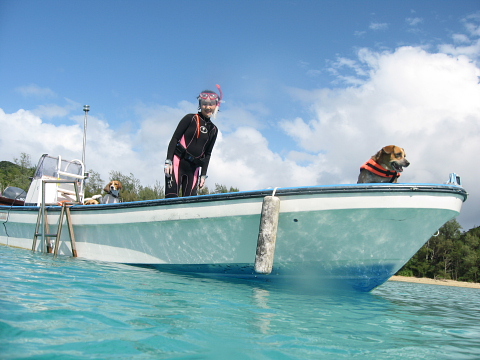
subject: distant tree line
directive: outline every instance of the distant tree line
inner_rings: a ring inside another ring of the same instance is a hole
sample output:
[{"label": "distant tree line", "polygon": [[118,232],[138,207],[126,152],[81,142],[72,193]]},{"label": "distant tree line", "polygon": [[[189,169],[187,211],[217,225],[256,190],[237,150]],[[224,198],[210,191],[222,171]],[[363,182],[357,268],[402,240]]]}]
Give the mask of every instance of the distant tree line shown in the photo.
[{"label": "distant tree line", "polygon": [[438,234],[430,238],[426,243],[400,270],[397,275],[407,276],[424,277],[436,279],[450,279],[458,281],[475,282],[480,282],[480,227],[476,227],[462,233],[460,224],[455,219],[448,222],[440,228]]},{"label": "distant tree line", "polygon": [[100,174],[91,169],[89,172],[89,176],[86,180],[85,185],[85,197],[87,198],[99,194],[104,194],[103,190],[109,181],[113,180],[117,180],[121,182],[123,187],[121,193],[121,198],[123,202],[146,200],[160,199],[165,197],[163,188],[157,180],[153,186],[142,186],[139,179],[135,178],[134,174],[125,175],[117,171],[111,171],[109,175],[109,180],[105,181],[101,179]]},{"label": "distant tree line", "polygon": [[[461,232],[461,227],[456,220],[451,220],[441,227],[437,235],[431,237],[426,243],[400,270],[397,275],[449,279],[460,281],[480,282],[480,227],[473,228],[465,232]],[[85,191],[85,197],[90,197],[97,194],[102,194],[105,186],[110,180],[118,180],[122,182],[123,187],[121,195],[123,201],[151,200],[164,198],[164,189],[157,180],[153,186],[142,186],[137,178],[133,174],[125,175],[117,171],[110,171],[110,179],[106,181],[102,180],[99,173],[90,170],[90,177],[86,180]],[[30,156],[22,152],[20,157],[14,159],[14,163],[7,161],[0,161],[0,192],[8,186],[15,186],[27,191],[36,168],[31,165]],[[238,192],[238,188],[228,188],[224,185],[216,184],[212,191],[205,187],[199,191],[199,195],[218,193]]]},{"label": "distant tree line", "polygon": [[[112,180],[117,180],[121,182],[123,187],[121,193],[121,197],[123,202],[146,200],[161,199],[165,197],[164,188],[157,179],[153,186],[142,186],[139,179],[137,179],[131,172],[128,176],[116,171],[111,171],[109,175],[110,179],[106,182],[102,180],[100,176],[97,172],[90,170],[89,177],[86,181],[85,190],[85,197],[90,197],[97,194],[101,194],[106,184]],[[232,187],[228,188],[224,185],[216,184],[214,190],[210,191],[207,186],[199,190],[198,195],[205,195],[217,193],[238,192],[240,189]]]},{"label": "distant tree line", "polygon": [[29,187],[33,176],[35,171],[35,167],[31,165],[30,156],[22,152],[20,158],[14,158],[14,163],[7,161],[0,161],[0,193],[2,193],[6,187],[11,186],[17,187],[27,191]]}]

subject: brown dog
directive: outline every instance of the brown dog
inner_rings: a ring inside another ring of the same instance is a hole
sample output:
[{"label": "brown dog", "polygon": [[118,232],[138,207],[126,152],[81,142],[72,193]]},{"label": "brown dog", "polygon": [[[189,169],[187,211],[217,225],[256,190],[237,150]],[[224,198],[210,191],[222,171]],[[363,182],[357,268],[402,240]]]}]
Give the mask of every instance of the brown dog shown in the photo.
[{"label": "brown dog", "polygon": [[120,196],[120,192],[123,187],[122,183],[121,182],[116,180],[112,180],[105,186],[104,190],[107,194],[102,198],[102,202],[103,204],[116,203],[120,203],[121,201]]},{"label": "brown dog", "polygon": [[97,199],[90,198],[86,198],[85,200],[84,198],[84,203],[82,204],[87,205],[95,205],[99,204],[99,201],[95,200]]},{"label": "brown dog", "polygon": [[374,155],[361,167],[357,183],[396,183],[398,178],[404,167],[408,167],[411,163],[406,159],[406,155],[404,149],[395,145],[390,145],[384,147]]}]

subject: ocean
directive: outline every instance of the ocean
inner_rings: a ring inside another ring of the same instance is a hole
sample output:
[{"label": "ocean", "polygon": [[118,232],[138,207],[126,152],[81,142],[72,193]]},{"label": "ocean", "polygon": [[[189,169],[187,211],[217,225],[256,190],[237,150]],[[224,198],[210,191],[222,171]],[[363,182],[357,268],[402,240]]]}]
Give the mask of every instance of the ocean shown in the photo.
[{"label": "ocean", "polygon": [[324,290],[300,291],[271,284],[237,280],[224,280],[160,272],[154,269],[60,257],[0,246],[0,359],[142,359],[220,359],[224,360],[255,359],[480,359],[480,289],[475,289],[397,282],[388,282],[369,293]]}]

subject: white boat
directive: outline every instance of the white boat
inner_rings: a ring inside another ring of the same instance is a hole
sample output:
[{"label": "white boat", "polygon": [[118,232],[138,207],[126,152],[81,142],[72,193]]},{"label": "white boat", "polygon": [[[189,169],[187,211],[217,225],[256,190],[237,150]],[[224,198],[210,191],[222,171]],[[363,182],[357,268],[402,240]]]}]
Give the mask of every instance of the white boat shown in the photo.
[{"label": "white boat", "polygon": [[[156,267],[160,270],[214,276],[248,278],[258,281],[283,281],[306,284],[314,288],[330,285],[341,287],[347,285],[362,291],[369,291],[385,282],[403,266],[444,223],[458,216],[467,193],[456,180],[445,184],[359,184],[267,189],[263,190],[111,204],[62,206],[56,204],[61,201],[83,200],[83,164],[78,160],[69,162],[57,157],[43,155],[23,206],[0,206],[0,244],[46,252],[48,248],[55,249],[55,255],[77,256],[83,259]],[[261,243],[262,221],[269,221],[261,208],[266,199],[279,199],[278,226],[269,243]],[[57,239],[54,235],[60,218],[62,224],[71,225],[70,232],[64,229]],[[259,271],[261,261],[268,261],[272,270]]]}]

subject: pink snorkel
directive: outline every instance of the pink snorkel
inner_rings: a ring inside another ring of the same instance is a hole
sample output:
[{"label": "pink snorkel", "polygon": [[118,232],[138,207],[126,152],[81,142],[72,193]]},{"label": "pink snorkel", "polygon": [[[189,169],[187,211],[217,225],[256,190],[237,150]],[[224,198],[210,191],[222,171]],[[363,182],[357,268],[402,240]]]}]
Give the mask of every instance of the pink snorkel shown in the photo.
[{"label": "pink snorkel", "polygon": [[216,86],[219,92],[219,97],[218,104],[215,109],[214,111],[213,118],[216,119],[216,116],[219,110],[223,97],[223,93],[220,85],[217,84]]}]

